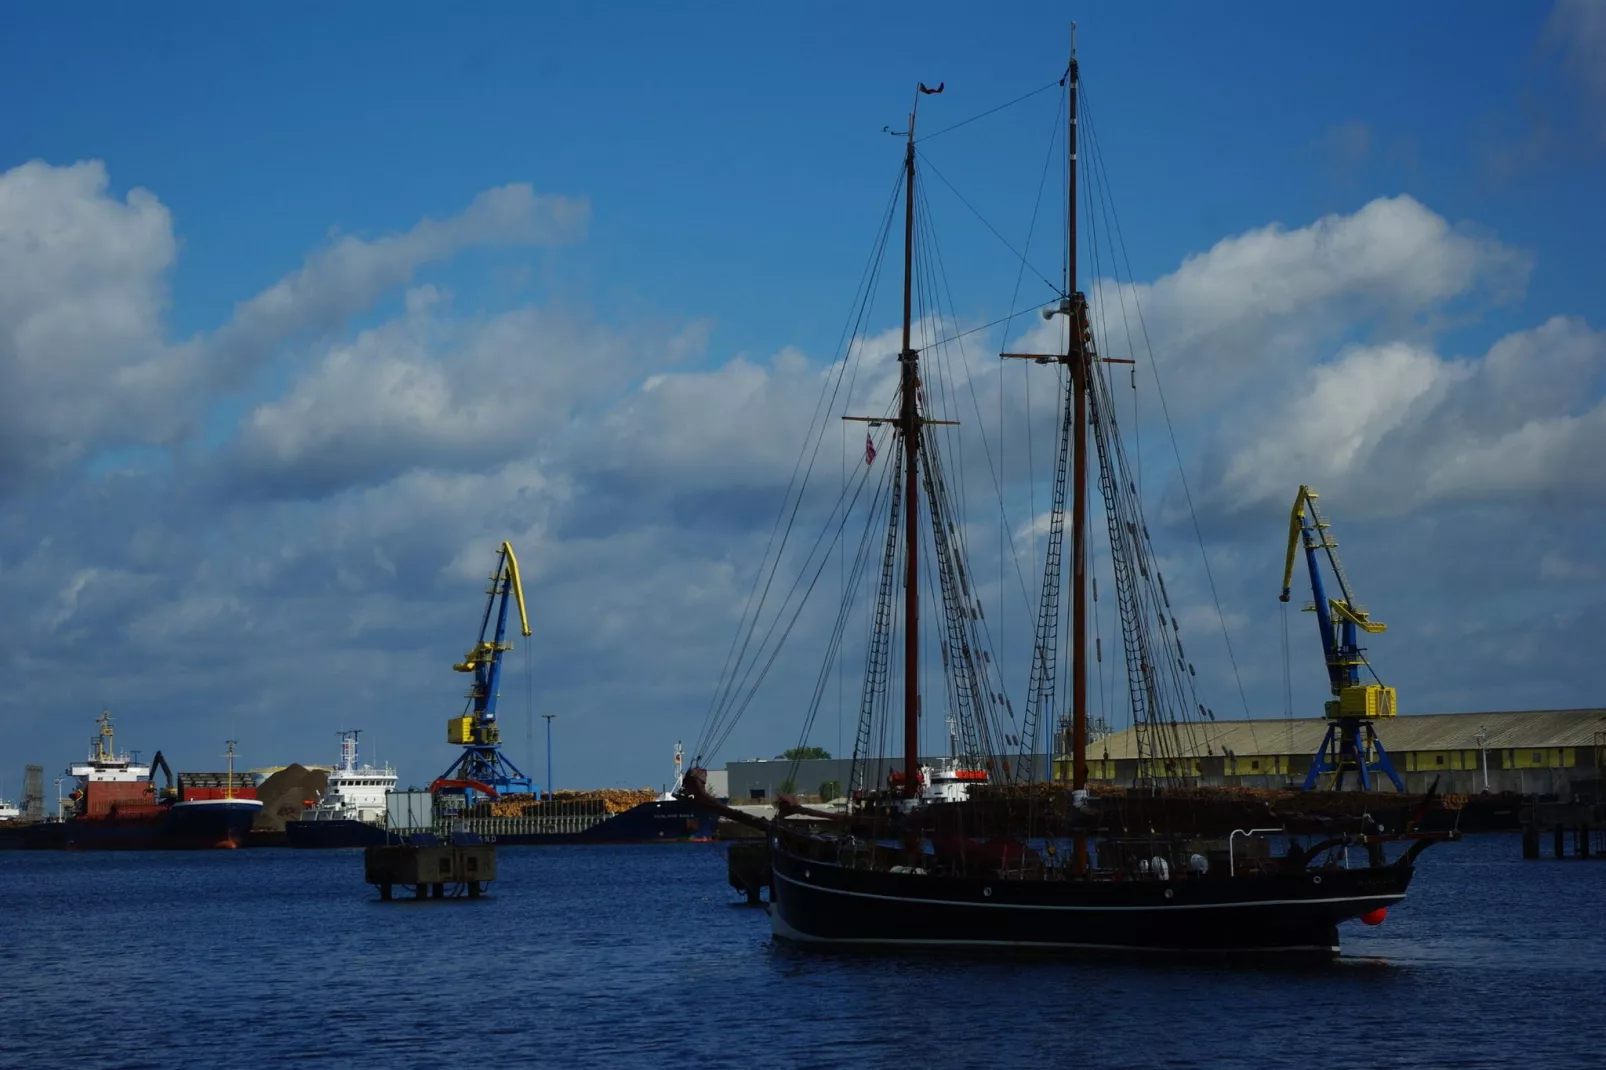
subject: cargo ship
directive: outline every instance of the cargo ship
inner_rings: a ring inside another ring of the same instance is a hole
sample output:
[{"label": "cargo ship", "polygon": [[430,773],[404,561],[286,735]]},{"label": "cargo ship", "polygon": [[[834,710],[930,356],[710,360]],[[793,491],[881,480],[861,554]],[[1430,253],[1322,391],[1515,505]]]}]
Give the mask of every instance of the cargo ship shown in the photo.
[{"label": "cargo ship", "polygon": [[288,846],[299,848],[350,848],[384,844],[387,840],[386,821],[387,796],[395,787],[398,777],[392,766],[359,765],[357,759],[359,730],[341,731],[341,764],[329,774],[326,788],[313,806],[284,825]]},{"label": "cargo ship", "polygon": [[485,841],[508,846],[526,846],[581,844],[629,844],[679,842],[705,842],[711,840],[719,817],[678,798],[657,796],[650,791],[605,790],[550,793],[544,797],[516,796],[477,803],[460,809],[451,808],[452,796],[435,796],[437,827],[471,833]]},{"label": "cargo ship", "polygon": [[[234,741],[227,744],[228,773],[182,773],[175,788],[173,773],[159,750],[149,764],[140,764],[133,756],[116,751],[113,725],[109,713],[103,710],[85,762],[71,766],[67,772],[79,782],[69,797],[73,806],[62,823],[63,845],[70,850],[129,849],[206,849],[240,847],[262,805],[249,778],[233,773]],[[158,766],[165,774],[166,785],[159,790],[152,776]]]},{"label": "cargo ship", "polygon": [[457,799],[423,790],[389,792],[386,796],[387,818],[380,823],[340,817],[317,818],[306,815],[284,825],[289,846],[301,848],[351,848],[406,841],[421,834],[441,841],[468,832],[482,841],[503,846],[544,846],[586,844],[631,844],[710,841],[718,818],[680,801],[654,798],[621,807],[618,797],[639,793],[611,791],[559,793],[556,797],[512,796],[463,808],[453,807]]},{"label": "cargo ship", "polygon": [[625,844],[671,842],[705,842],[711,840],[719,818],[676,796],[681,787],[683,752],[679,743],[674,750],[674,786],[661,794],[649,789],[604,789],[585,791],[554,791],[475,798],[471,793],[436,793],[433,803],[436,822],[440,827],[465,832],[501,845]]}]

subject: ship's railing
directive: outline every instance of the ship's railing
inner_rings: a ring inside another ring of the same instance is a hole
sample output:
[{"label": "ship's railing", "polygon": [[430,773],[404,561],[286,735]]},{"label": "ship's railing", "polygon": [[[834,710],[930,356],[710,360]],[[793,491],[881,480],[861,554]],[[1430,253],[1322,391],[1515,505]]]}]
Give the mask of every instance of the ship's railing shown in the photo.
[{"label": "ship's railing", "polygon": [[1242,835],[1246,837],[1261,835],[1283,833],[1285,829],[1279,828],[1260,828],[1258,829],[1236,829],[1231,832],[1228,839],[1229,853],[1229,875],[1235,875],[1236,871],[1235,850],[1235,841],[1238,836]]},{"label": "ship's railing", "polygon": [[607,815],[599,813],[583,814],[564,814],[548,816],[525,816],[478,818],[464,818],[442,823],[437,831],[444,833],[454,828],[481,836],[520,835],[530,834],[547,835],[580,833],[600,823]]}]

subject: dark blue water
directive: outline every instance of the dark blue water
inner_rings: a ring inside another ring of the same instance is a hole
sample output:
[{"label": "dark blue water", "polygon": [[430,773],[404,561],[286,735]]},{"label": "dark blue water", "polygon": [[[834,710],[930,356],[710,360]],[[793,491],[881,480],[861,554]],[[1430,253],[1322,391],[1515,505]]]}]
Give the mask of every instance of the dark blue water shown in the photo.
[{"label": "dark blue water", "polygon": [[719,845],[504,849],[492,899],[383,905],[362,881],[360,853],[275,850],[121,855],[0,852],[0,1067],[520,1067],[921,1067],[1017,1066],[1208,1067],[1606,1067],[1606,861],[1521,862],[1515,836],[1486,836],[1429,850],[1408,900],[1379,928],[1345,927],[1346,957],[1327,967],[1277,968],[1096,960],[803,953],[772,945],[764,912],[735,904]]}]

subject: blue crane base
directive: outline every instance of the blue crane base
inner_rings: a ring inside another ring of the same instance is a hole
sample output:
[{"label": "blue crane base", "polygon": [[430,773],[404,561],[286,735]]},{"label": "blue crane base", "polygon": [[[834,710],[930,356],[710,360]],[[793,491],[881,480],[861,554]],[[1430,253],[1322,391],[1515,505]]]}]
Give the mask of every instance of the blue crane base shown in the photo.
[{"label": "blue crane base", "polygon": [[513,794],[533,794],[537,790],[531,778],[522,773],[494,744],[465,745],[461,755],[433,786],[437,792],[464,795],[466,803],[471,805],[487,793],[478,790],[478,786],[490,787],[498,796]]},{"label": "blue crane base", "polygon": [[[1383,772],[1398,791],[1404,793],[1404,785],[1376,733],[1371,721],[1358,718],[1341,718],[1329,723],[1302,789],[1308,791],[1315,788],[1321,776],[1330,773],[1335,776],[1334,789],[1342,791],[1346,775],[1352,771],[1357,774],[1361,791],[1371,790],[1373,783],[1370,773]],[[1363,732],[1375,758],[1367,762],[1361,740]]]}]

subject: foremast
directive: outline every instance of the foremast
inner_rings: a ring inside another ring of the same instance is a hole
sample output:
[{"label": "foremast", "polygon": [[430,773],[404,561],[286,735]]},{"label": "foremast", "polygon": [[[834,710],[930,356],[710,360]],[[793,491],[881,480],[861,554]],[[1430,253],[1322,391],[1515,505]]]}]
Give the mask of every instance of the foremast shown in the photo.
[{"label": "foremast", "polygon": [[905,223],[902,302],[902,344],[900,354],[900,406],[899,425],[904,452],[905,576],[904,769],[903,796],[914,799],[920,795],[918,746],[920,702],[919,685],[918,511],[918,470],[922,420],[918,405],[919,379],[919,353],[911,345],[913,252],[915,209],[915,127],[919,97],[926,87],[919,85],[910,115],[905,158]]},{"label": "foremast", "polygon": [[[919,82],[908,122],[904,170],[905,222],[904,229],[899,414],[891,421],[900,433],[904,537],[904,703],[903,707],[904,761],[899,794],[910,799],[920,797],[919,728],[921,701],[919,682],[920,605],[918,592],[920,455],[923,447],[923,428],[928,424],[947,424],[953,421],[929,419],[920,412],[919,351],[912,345],[914,249],[916,201],[916,121],[920,96],[943,92],[942,82],[934,90]],[[879,424],[884,418],[848,416],[844,419]],[[890,556],[893,545],[890,534],[887,548]]]}]

